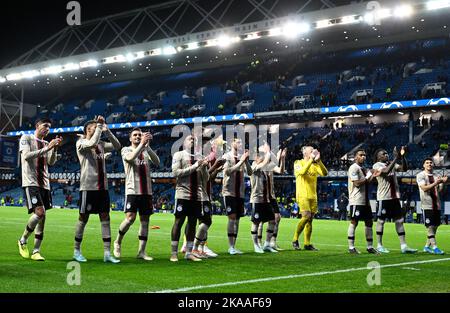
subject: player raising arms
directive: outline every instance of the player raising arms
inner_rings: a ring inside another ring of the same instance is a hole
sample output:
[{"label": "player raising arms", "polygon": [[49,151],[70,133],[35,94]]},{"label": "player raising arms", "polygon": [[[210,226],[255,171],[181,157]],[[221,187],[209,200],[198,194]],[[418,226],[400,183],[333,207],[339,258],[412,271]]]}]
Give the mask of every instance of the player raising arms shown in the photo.
[{"label": "player raising arms", "polygon": [[[386,218],[392,218],[395,222],[396,230],[400,240],[402,253],[413,253],[417,252],[417,249],[412,249],[407,246],[405,238],[404,219],[400,201],[400,194],[396,171],[403,172],[408,170],[407,161],[405,157],[406,151],[402,146],[399,154],[396,149],[398,148],[394,147],[394,160],[389,163],[389,156],[386,150],[381,148],[377,150],[374,155],[375,162],[372,169],[380,171],[380,174],[377,178],[378,183],[377,192],[377,217],[378,219],[376,229],[378,242],[377,247],[378,252],[383,253],[389,253],[389,250],[383,246],[382,241],[384,226]],[[397,161],[401,161],[401,165],[397,164]]]},{"label": "player raising arms", "polygon": [[296,200],[299,205],[302,217],[297,226],[293,239],[293,248],[296,250],[300,250],[298,239],[301,232],[305,229],[304,238],[304,249],[313,251],[318,250],[310,242],[312,231],[312,223],[314,216],[318,211],[317,190],[317,176],[326,176],[328,172],[320,157],[320,152],[311,146],[304,146],[302,149],[303,159],[294,161],[294,173],[296,180]]},{"label": "player raising arms", "polygon": [[50,133],[51,121],[45,118],[37,121],[35,125],[36,128],[34,134],[21,136],[20,140],[21,166],[22,186],[24,189],[26,201],[28,209],[28,214],[32,214],[28,221],[27,225],[23,234],[18,242],[19,252],[22,257],[27,259],[30,258],[29,252],[27,246],[27,240],[31,233],[35,232],[34,248],[32,252],[31,259],[37,261],[42,261],[46,260],[40,255],[40,247],[43,239],[46,214],[47,210],[51,209],[52,203],[49,178],[48,165],[54,165],[56,161],[56,151],[62,142],[62,137],[58,136],[49,143],[43,139]]},{"label": "player raising arms", "polygon": [[139,240],[139,248],[137,258],[149,261],[154,259],[147,255],[145,251],[148,237],[148,228],[150,216],[153,212],[152,197],[152,191],[150,163],[159,166],[160,162],[159,158],[149,145],[152,138],[151,133],[144,133],[138,128],[134,128],[130,133],[129,139],[132,146],[124,147],[121,152],[126,176],[125,201],[125,210],[126,216],[123,222],[120,224],[117,238],[114,244],[114,255],[117,259],[121,257],[121,246],[123,238],[135,220],[138,212],[140,217]]},{"label": "player raising arms", "polygon": [[222,194],[224,198],[224,204],[228,217],[227,231],[228,235],[229,247],[228,251],[230,255],[241,254],[243,253],[235,248],[239,227],[240,218],[245,215],[244,207],[245,189],[244,178],[244,174],[252,175],[252,170],[248,160],[249,156],[248,151],[243,152],[243,144],[241,139],[235,138],[232,144],[231,151],[225,154],[223,158],[225,159],[223,174]]},{"label": "player raising arms", "polygon": [[[281,220],[281,216],[278,203],[276,199],[274,183],[274,173],[280,174],[284,174],[285,164],[285,158],[287,153],[287,149],[285,148],[280,150],[276,158],[278,165],[273,162],[275,156],[272,151],[271,161],[266,167],[266,173],[268,177],[268,186],[270,197],[271,206],[274,213],[275,219],[275,224],[273,232],[273,236],[271,237],[270,246],[274,249],[278,251],[284,250],[277,245],[276,241],[278,233],[279,225]],[[261,244],[263,229],[263,223],[260,223],[258,229],[258,240],[260,246]]]},{"label": "player raising arms", "polygon": [[219,256],[206,246],[207,235],[209,229],[212,224],[212,208],[211,204],[212,198],[212,187],[216,178],[218,173],[223,170],[223,165],[226,161],[222,159],[215,159],[214,155],[210,154],[208,157],[208,163],[205,168],[209,171],[207,176],[205,172],[201,177],[201,184],[200,186],[202,194],[202,211],[197,232],[195,237],[193,251],[194,256],[202,258],[207,257],[216,257]]},{"label": "player raising arms", "polygon": [[428,232],[427,237],[427,242],[423,250],[425,252],[440,255],[445,253],[437,247],[436,238],[435,238],[437,230],[441,223],[441,203],[439,194],[442,192],[444,184],[446,184],[448,180],[447,176],[442,177],[434,173],[433,174],[434,163],[432,158],[426,158],[423,162],[423,168],[425,169],[416,176],[416,180],[419,187],[421,205],[423,212],[425,226]]},{"label": "player raising arms", "polygon": [[[84,136],[79,139],[76,143],[76,149],[81,168],[80,173],[80,198],[79,219],[76,225],[75,232],[74,259],[79,262],[87,262],[86,258],[81,254],[81,244],[85,228],[91,214],[99,214],[102,235],[104,246],[104,262],[119,263],[120,261],[114,258],[110,253],[111,240],[110,221],[110,202],[105,161],[105,153],[115,150],[120,152],[121,144],[108,128],[103,117],[99,115],[96,119],[86,122],[84,126]],[[105,142],[100,140],[102,133],[105,133],[110,142]]]},{"label": "player raising arms", "polygon": [[354,247],[355,237],[355,232],[359,221],[361,220],[365,222],[365,235],[367,243],[367,252],[373,254],[380,254],[377,250],[373,248],[373,232],[372,228],[373,224],[372,218],[373,220],[372,212],[369,201],[369,184],[376,176],[380,175],[380,172],[375,170],[371,171],[363,167],[366,159],[366,154],[364,150],[360,149],[355,152],[354,163],[349,167],[348,174],[348,187],[350,211],[351,221],[348,228],[348,232],[349,254],[357,254],[361,253]]},{"label": "player raising arms", "polygon": [[[257,253],[264,253],[264,251],[277,253],[278,251],[271,247],[270,243],[275,227],[275,217],[270,198],[271,194],[269,188],[268,166],[271,161],[271,153],[269,145],[266,144],[260,148],[255,161],[252,164],[252,174],[250,178],[251,188],[250,202],[252,206],[252,210],[251,221],[252,221],[251,232],[254,245],[254,251]],[[262,248],[258,240],[258,233],[257,233],[259,225],[264,222],[268,222],[268,226],[266,232],[267,233],[266,240]]]},{"label": "player raising arms", "polygon": [[171,234],[171,254],[170,261],[174,262],[178,261],[178,249],[181,229],[187,216],[188,220],[185,230],[187,245],[186,250],[185,259],[193,261],[202,261],[192,254],[197,219],[201,217],[202,209],[202,192],[200,186],[202,180],[202,176],[209,176],[207,168],[208,161],[207,158],[195,161],[194,147],[196,138],[190,135],[185,138],[183,145],[183,150],[175,152],[172,163],[172,172],[176,180],[175,202],[174,209],[175,219]]}]

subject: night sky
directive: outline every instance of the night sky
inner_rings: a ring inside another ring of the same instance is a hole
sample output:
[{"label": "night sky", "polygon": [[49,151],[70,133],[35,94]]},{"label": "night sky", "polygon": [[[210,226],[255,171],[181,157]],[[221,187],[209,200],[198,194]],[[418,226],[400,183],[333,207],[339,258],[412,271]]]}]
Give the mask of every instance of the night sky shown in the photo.
[{"label": "night sky", "polygon": [[[69,12],[65,7],[70,0],[31,0],[8,0],[1,3],[2,7],[0,11],[0,33],[2,42],[0,45],[0,69],[37,45],[50,37],[62,29],[66,26],[66,17]],[[153,0],[128,0],[124,1],[102,0],[79,0],[81,7],[81,14],[82,22],[96,18],[118,13],[167,1]]]}]

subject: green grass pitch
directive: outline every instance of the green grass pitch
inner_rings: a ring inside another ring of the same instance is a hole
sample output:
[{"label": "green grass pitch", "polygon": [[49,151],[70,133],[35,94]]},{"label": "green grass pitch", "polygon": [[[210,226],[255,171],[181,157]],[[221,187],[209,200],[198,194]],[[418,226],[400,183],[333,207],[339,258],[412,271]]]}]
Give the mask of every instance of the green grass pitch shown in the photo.
[{"label": "green grass pitch", "polygon": [[[233,256],[227,255],[226,216],[214,216],[208,242],[210,247],[219,254],[218,258],[195,262],[185,261],[180,253],[180,262],[170,263],[170,233],[173,221],[173,214],[154,214],[149,225],[158,225],[161,229],[149,230],[148,255],[154,256],[154,261],[148,262],[135,259],[138,245],[137,235],[138,221],[130,228],[123,242],[122,262],[116,265],[103,263],[103,246],[98,216],[92,216],[86,228],[82,249],[88,262],[81,265],[81,284],[72,286],[67,283],[67,277],[71,270],[66,268],[73,254],[74,229],[79,210],[55,209],[48,212],[44,239],[41,250],[46,262],[38,262],[22,259],[18,253],[17,242],[28,218],[25,208],[0,207],[0,227],[1,233],[0,256],[0,292],[65,292],[69,293],[88,292],[135,292],[178,291],[203,293],[230,292],[268,293],[354,292],[450,292],[450,258],[448,254],[440,256],[422,253],[426,235],[425,226],[418,224],[406,224],[407,241],[410,246],[419,249],[418,255],[404,255],[400,253],[398,240],[393,223],[386,223],[384,245],[392,251],[389,255],[375,256],[365,253],[364,227],[362,223],[357,229],[356,244],[362,255],[348,255],[347,250],[347,232],[348,222],[316,220],[313,225],[312,241],[321,251],[294,251],[291,247],[291,241],[297,220],[282,218],[279,235],[279,245],[286,250],[277,254],[266,253],[261,255],[254,253],[250,233],[250,219],[243,217],[236,246],[246,254]],[[367,277],[371,270],[366,268],[370,261],[378,261],[382,267],[380,285],[368,286]],[[450,252],[450,226],[442,225],[438,231],[437,240],[441,249]],[[120,212],[111,212],[112,238],[117,235],[118,227],[125,215]],[[29,250],[33,245],[33,235],[29,241]],[[441,260],[435,263],[428,260]]]}]

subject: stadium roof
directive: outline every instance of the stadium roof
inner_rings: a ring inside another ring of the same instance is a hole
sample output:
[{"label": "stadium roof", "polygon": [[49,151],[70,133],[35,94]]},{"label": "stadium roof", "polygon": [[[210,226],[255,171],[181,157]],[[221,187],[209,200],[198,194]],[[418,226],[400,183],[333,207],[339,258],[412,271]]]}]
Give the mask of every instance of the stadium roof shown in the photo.
[{"label": "stadium roof", "polygon": [[[422,1],[410,0],[401,5],[394,1],[380,1],[382,10],[374,12],[368,1],[341,1],[331,0],[311,1],[264,0],[228,1],[176,0],[85,22],[81,26],[67,27],[0,70],[0,86],[54,87],[59,84],[81,85],[131,79],[173,72],[182,72],[235,64],[240,64],[275,54],[300,50],[315,51],[331,51],[366,47],[402,41],[448,36],[449,1],[443,0]],[[448,3],[448,7],[437,10],[429,10],[431,3]],[[375,13],[384,15],[378,20],[372,21]]]}]

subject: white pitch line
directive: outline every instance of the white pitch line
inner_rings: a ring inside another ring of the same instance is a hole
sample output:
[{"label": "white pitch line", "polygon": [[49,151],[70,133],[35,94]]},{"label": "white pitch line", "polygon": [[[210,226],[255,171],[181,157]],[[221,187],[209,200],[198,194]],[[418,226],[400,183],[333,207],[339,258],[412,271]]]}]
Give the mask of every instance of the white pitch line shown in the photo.
[{"label": "white pitch line", "polygon": [[[305,274],[289,275],[285,276],[271,277],[256,279],[240,281],[223,283],[207,285],[202,285],[182,288],[176,289],[171,289],[149,292],[150,293],[170,293],[185,292],[202,289],[221,287],[241,285],[246,284],[263,282],[296,278],[308,277],[317,276],[321,276],[331,274],[345,273],[350,272],[366,270],[370,270],[370,268],[364,267],[359,268],[352,268],[340,270],[332,271],[318,272]],[[450,258],[440,258],[442,259],[437,259],[420,261],[408,262],[393,264],[381,265],[380,268],[396,267],[410,265],[440,262],[450,261]]]}]

